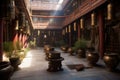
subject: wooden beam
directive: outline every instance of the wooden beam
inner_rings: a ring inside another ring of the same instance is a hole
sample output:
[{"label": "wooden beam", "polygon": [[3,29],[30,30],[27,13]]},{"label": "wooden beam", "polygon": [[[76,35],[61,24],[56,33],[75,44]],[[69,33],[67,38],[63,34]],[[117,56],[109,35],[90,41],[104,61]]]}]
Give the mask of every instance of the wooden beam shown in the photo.
[{"label": "wooden beam", "polygon": [[48,16],[36,15],[31,15],[31,17],[35,17],[46,18],[64,18],[68,16]]}]

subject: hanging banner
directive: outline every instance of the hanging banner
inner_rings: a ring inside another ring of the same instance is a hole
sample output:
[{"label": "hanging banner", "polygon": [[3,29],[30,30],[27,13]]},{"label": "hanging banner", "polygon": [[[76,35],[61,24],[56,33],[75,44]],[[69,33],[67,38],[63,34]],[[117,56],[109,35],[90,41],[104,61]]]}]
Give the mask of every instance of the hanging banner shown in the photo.
[{"label": "hanging banner", "polygon": [[74,31],[76,31],[76,21],[74,24]]},{"label": "hanging banner", "polygon": [[80,22],[80,27],[82,30],[84,25],[83,24],[83,19],[81,17]]},{"label": "hanging banner", "polygon": [[112,19],[112,4],[110,4],[112,3],[108,4],[107,9],[107,19],[110,20]]},{"label": "hanging banner", "polygon": [[40,30],[38,30],[38,37],[40,34]]},{"label": "hanging banner", "polygon": [[91,16],[91,25],[94,26],[95,24],[95,13],[92,13]]}]

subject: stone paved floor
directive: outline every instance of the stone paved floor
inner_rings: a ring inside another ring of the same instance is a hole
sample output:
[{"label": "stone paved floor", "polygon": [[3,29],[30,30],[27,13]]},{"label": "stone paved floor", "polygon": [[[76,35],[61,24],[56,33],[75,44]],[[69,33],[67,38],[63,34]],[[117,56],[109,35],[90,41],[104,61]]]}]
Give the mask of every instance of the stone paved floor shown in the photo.
[{"label": "stone paved floor", "polygon": [[[100,61],[96,64],[102,65],[102,67],[99,67],[101,66],[85,69],[82,71],[77,72],[74,68],[74,70],[69,69],[66,65],[73,64],[84,64],[86,66],[90,66],[87,63],[87,62],[86,58],[82,59],[81,59],[76,56],[71,56],[67,53],[61,53],[61,56],[64,57],[65,60],[62,62],[64,71],[54,72],[48,72],[46,71],[48,67],[48,61],[45,60],[45,55],[43,49],[44,48],[37,48],[39,49],[31,50],[29,51],[28,54],[19,67],[21,68],[13,74],[11,78],[11,80],[120,80],[120,72],[110,72],[105,69],[105,65],[102,60],[98,60]],[[55,49],[59,51],[61,50],[57,49]]]}]

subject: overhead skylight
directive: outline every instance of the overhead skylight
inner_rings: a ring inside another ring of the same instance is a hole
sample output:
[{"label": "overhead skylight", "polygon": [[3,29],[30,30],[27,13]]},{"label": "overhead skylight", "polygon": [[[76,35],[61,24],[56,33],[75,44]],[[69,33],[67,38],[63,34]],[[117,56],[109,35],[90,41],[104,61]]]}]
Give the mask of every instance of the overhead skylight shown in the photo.
[{"label": "overhead skylight", "polygon": [[[67,0],[32,0],[31,3],[31,9],[34,10],[62,10],[67,2],[69,1]],[[59,7],[58,8],[58,6],[59,6]]]}]

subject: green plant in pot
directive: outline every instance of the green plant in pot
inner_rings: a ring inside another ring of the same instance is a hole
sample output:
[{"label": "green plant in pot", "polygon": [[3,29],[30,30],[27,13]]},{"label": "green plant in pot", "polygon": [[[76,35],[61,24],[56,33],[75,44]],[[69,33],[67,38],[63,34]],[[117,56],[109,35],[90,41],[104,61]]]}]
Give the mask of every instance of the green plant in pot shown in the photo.
[{"label": "green plant in pot", "polygon": [[22,45],[23,47],[22,43],[21,43],[18,41],[14,43],[14,50],[15,48],[14,52],[16,53],[16,56],[20,57],[21,62],[22,61],[26,54],[25,51],[25,47],[23,50]]},{"label": "green plant in pot", "polygon": [[87,41],[84,39],[79,39],[79,40],[75,42],[74,47],[74,51],[76,51],[77,56],[82,58],[86,57],[85,50],[87,47]]},{"label": "green plant in pot", "polygon": [[15,49],[15,48],[12,41],[8,41],[10,42],[4,42],[3,45],[3,49],[5,53],[6,57],[8,57],[11,64],[14,68],[16,70],[17,69],[19,64],[21,63],[20,56],[19,52],[16,50]]},{"label": "green plant in pot", "polygon": [[5,53],[6,57],[11,58],[14,50],[13,42],[9,41],[11,42],[4,42],[3,45],[3,50]]}]

